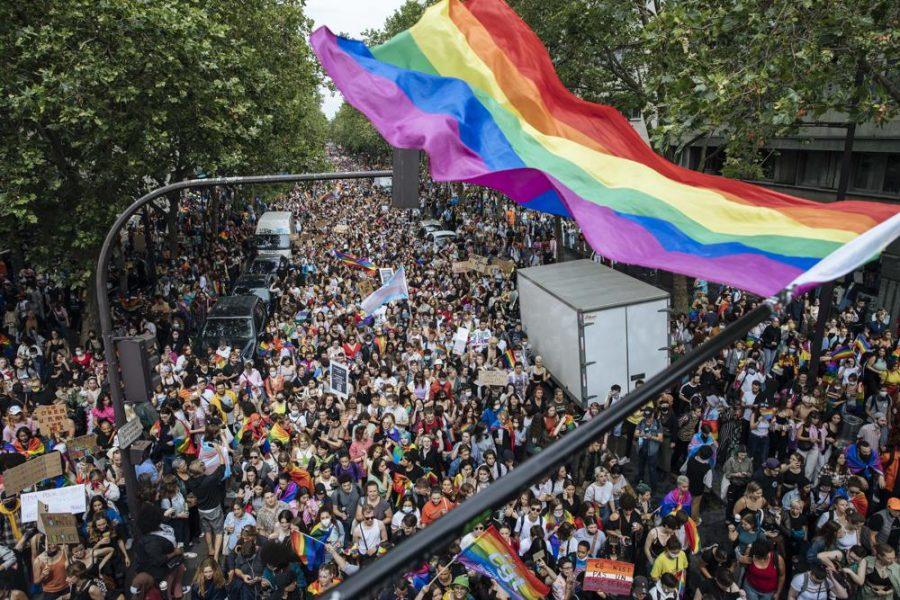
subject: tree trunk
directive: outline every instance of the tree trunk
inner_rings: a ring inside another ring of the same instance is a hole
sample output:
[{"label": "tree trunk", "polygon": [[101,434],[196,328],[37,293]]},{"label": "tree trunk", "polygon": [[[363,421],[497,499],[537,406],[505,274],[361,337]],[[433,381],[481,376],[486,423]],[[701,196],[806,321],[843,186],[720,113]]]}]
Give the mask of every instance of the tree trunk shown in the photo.
[{"label": "tree trunk", "polygon": [[684,275],[673,273],[673,308],[676,312],[685,314],[689,311],[690,305],[690,300],[687,277]]},{"label": "tree trunk", "polygon": [[84,307],[82,317],[79,343],[87,338],[88,332],[92,330],[99,334],[99,309],[95,283],[95,277],[89,277],[84,294]]},{"label": "tree trunk", "polygon": [[219,188],[212,188],[211,192],[211,198],[209,208],[211,212],[212,221],[211,222],[211,230],[209,233],[209,239],[213,239],[218,235],[220,223],[221,196],[219,192]]},{"label": "tree trunk", "polygon": [[167,222],[167,244],[171,257],[176,257],[178,248],[178,202],[179,198],[177,193],[173,193],[168,195],[169,204],[169,208],[166,214]]}]

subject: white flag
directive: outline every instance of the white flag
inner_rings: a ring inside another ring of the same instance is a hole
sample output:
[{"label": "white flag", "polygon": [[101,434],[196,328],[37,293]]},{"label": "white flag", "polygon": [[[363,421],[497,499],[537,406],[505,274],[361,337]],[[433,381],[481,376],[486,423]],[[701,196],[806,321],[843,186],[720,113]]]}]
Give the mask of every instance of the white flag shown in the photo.
[{"label": "white flag", "polygon": [[404,268],[400,267],[384,285],[372,293],[362,301],[361,306],[366,315],[370,315],[381,306],[395,300],[408,299],[409,295]]}]

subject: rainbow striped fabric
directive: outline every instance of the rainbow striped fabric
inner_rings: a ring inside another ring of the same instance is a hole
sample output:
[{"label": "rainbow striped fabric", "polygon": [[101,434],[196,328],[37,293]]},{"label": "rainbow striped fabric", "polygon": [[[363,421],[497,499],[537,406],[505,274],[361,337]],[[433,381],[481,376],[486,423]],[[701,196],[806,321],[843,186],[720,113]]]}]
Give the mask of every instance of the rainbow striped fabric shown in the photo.
[{"label": "rainbow striped fabric", "polygon": [[298,531],[291,531],[290,544],[299,561],[312,570],[316,569],[323,561],[325,552],[324,543],[318,539]]},{"label": "rainbow striped fabric", "polygon": [[663,269],[732,285],[765,296],[791,286],[799,291],[836,278],[872,259],[900,233],[899,207],[856,200],[823,205],[741,182],[692,171],[675,165],[655,154],[616,109],[582,101],[564,88],[540,40],[503,0],[444,0],[429,8],[417,24],[372,50],[360,42],[337,37],[324,27],[311,35],[313,50],[348,102],[367,116],[388,142],[397,147],[425,149],[435,181],[464,181],[498,189],[528,208],[574,218],[597,253],[617,261]]},{"label": "rainbow striped fabric", "polygon": [[349,267],[353,267],[360,268],[371,273],[377,271],[377,267],[367,258],[360,258],[348,253],[335,250],[334,253],[335,258],[336,258]]},{"label": "rainbow striped fabric", "polygon": [[496,581],[511,598],[518,600],[536,600],[545,598],[550,592],[549,588],[531,571],[522,562],[516,554],[506,543],[492,524],[457,556],[458,561],[470,569]]},{"label": "rainbow striped fabric", "polygon": [[290,439],[290,434],[281,424],[276,422],[271,427],[267,436],[269,441],[277,441],[283,445],[287,443]]}]

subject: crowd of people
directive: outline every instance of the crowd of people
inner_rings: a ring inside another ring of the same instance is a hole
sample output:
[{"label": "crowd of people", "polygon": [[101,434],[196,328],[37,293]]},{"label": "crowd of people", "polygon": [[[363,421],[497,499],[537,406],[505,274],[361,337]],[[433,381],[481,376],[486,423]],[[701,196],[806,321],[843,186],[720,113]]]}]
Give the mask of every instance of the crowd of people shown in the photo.
[{"label": "crowd of people", "polygon": [[[421,212],[390,209],[390,195],[370,182],[297,188],[267,202],[218,198],[221,214],[209,224],[210,195],[185,195],[174,244],[147,242],[136,223],[124,240],[126,256],[147,255],[139,288],[116,300],[116,322],[127,335],[151,334],[159,350],[159,385],[128,416],[142,419],[147,449],[136,467],[140,509],[130,514],[102,345],[94,331],[81,336],[81,301],[40,272],[0,266],[0,407],[4,416],[2,469],[57,451],[63,472],[34,486],[41,491],[84,485],[86,510],[78,516],[79,544],[50,544],[21,510],[28,492],[4,493],[0,504],[0,587],[8,597],[238,600],[317,597],[622,398],[620,385],[585,407],[566,395],[530,348],[519,319],[514,271],[454,272],[453,264],[472,256],[511,261],[519,268],[557,260],[553,217],[524,210],[495,194],[473,190],[461,201],[436,183],[425,186]],[[900,378],[895,324],[885,312],[846,293],[827,327],[821,371],[809,373],[810,342],[820,306],[814,297],[797,297],[747,336],[526,490],[517,499],[485,516],[448,550],[403,574],[376,596],[389,599],[508,599],[502,585],[456,560],[461,549],[492,527],[556,600],[610,596],[584,585],[588,559],[606,558],[634,565],[633,598],[755,599],[900,598],[900,491],[895,404]],[[226,343],[204,344],[198,335],[210,306],[229,291],[251,257],[254,226],[263,210],[291,210],[302,230],[270,285],[272,303],[252,359]],[[751,309],[759,299],[713,283],[696,282],[690,310],[672,318],[672,361],[685,354]],[[410,297],[364,315],[359,303],[381,281],[370,265],[405,269]],[[72,428],[47,432],[39,427],[40,406],[66,405]],[[445,245],[426,242],[420,230],[421,219],[434,219],[458,235]],[[349,393],[336,394],[327,381],[332,362],[349,366]],[[506,370],[507,386],[481,386],[478,373],[485,368]],[[470,333],[461,346],[455,336],[461,326]],[[89,448],[71,441],[94,435]]]}]

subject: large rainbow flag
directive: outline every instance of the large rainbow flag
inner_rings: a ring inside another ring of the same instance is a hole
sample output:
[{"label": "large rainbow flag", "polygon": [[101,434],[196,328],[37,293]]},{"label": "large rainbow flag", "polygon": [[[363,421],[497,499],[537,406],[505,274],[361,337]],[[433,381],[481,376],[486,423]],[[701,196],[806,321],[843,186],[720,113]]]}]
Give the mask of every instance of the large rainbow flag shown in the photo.
[{"label": "large rainbow flag", "polygon": [[732,285],[765,296],[791,286],[800,291],[843,275],[873,258],[900,233],[900,207],[854,200],[821,205],[753,185],[682,168],[655,154],[616,109],[580,100],[564,88],[541,41],[503,0],[444,0],[429,8],[417,24],[372,50],[360,42],[338,37],[321,27],[311,37],[312,48],[348,103],[364,113],[388,142],[397,147],[425,149],[435,181],[463,181],[495,188],[527,207],[576,219],[590,245],[600,254],[616,261],[663,269]]},{"label": "large rainbow flag", "polygon": [[510,597],[516,600],[536,600],[545,598],[550,592],[549,588],[531,571],[527,568],[517,555],[506,543],[492,524],[487,530],[478,537],[458,555],[457,560],[468,568],[497,582]]}]

